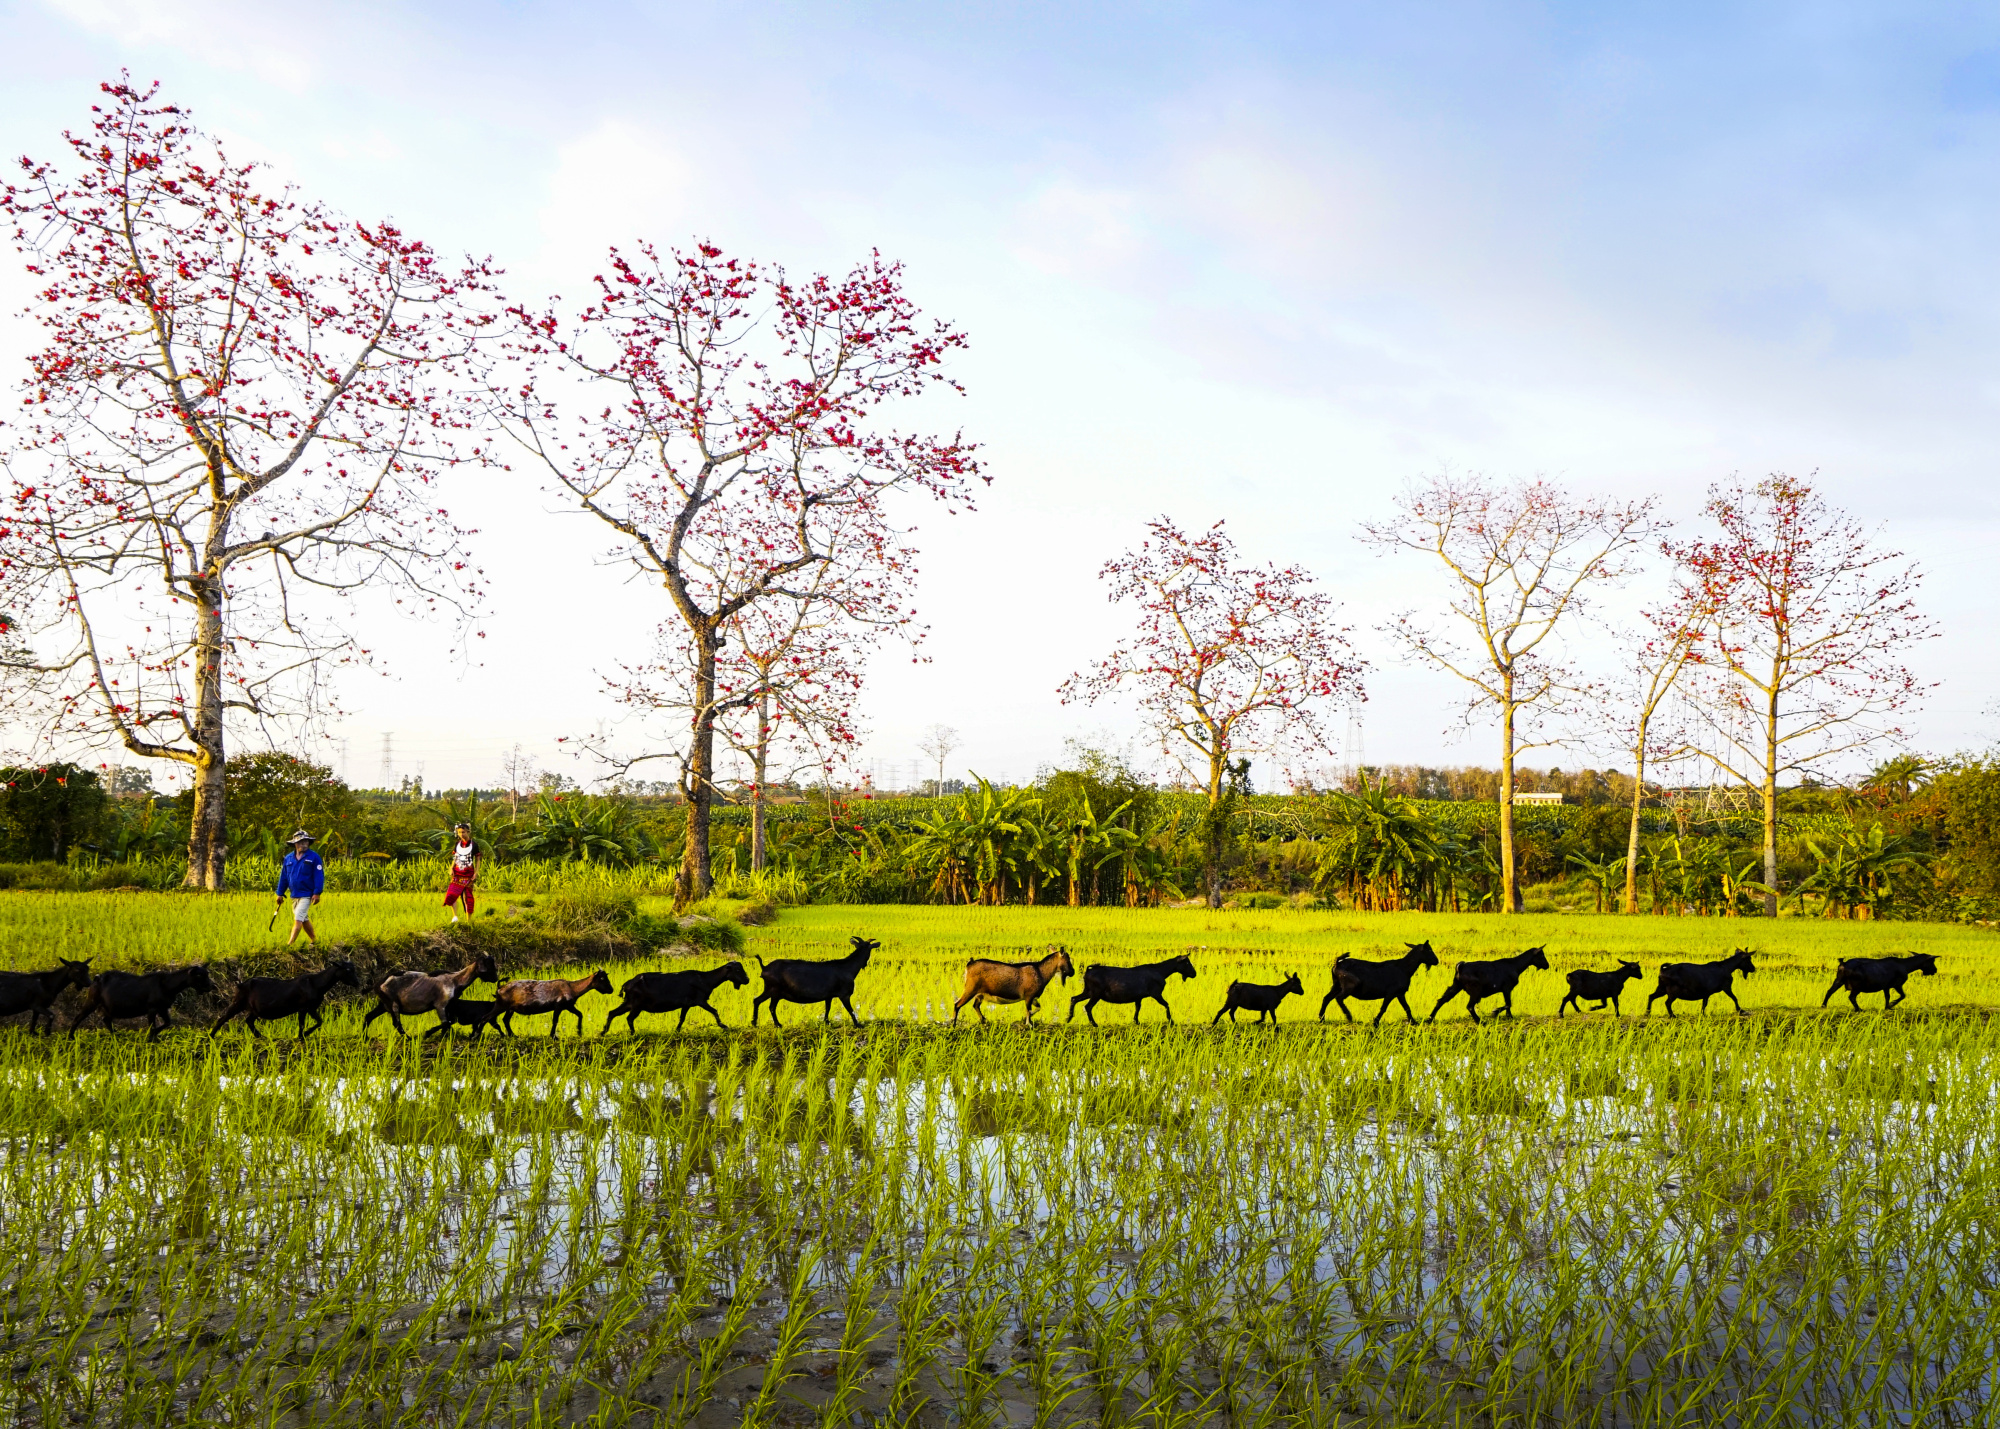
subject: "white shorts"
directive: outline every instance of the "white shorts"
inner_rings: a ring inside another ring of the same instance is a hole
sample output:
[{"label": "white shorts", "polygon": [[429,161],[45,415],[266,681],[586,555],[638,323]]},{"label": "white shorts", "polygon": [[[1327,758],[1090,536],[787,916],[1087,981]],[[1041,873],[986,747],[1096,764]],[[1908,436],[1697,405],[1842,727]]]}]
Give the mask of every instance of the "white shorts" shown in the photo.
[{"label": "white shorts", "polygon": [[293,904],[294,923],[304,923],[310,920],[314,900],[310,897],[296,898]]}]

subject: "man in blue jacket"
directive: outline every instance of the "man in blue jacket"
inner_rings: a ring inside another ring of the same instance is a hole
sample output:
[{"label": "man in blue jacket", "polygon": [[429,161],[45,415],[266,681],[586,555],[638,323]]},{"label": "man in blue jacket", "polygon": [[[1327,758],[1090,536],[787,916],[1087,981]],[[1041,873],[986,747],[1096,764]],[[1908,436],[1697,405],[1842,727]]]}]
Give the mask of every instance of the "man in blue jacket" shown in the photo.
[{"label": "man in blue jacket", "polygon": [[286,945],[294,944],[302,930],[316,946],[316,933],[311,920],[312,909],[324,892],[325,868],[321,856],[312,848],[313,836],[301,828],[288,841],[291,847],[281,865],[276,891],[280,905],[288,895],[293,901],[294,926]]}]

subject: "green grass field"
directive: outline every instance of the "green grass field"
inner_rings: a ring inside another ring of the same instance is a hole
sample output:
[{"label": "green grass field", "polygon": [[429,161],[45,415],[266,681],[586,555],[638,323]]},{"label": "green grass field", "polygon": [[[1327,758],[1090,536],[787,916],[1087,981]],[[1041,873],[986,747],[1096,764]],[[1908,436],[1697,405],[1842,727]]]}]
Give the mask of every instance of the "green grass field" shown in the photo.
[{"label": "green grass field", "polygon": [[[1298,970],[1308,994],[1285,1002],[1282,1020],[1313,1019],[1336,956],[1384,957],[1400,954],[1406,942],[1429,940],[1446,966],[1418,975],[1411,1001],[1424,1016],[1449,982],[1452,961],[1546,946],[1553,969],[1527,973],[1515,1002],[1520,1016],[1553,1015],[1565,992],[1564,972],[1634,958],[1650,975],[1626,993],[1627,1010],[1640,1011],[1658,962],[1718,958],[1743,945],[1759,953],[1759,973],[1737,982],[1746,1009],[1817,1008],[1839,958],[1925,950],[1940,958],[1940,974],[1911,981],[1909,1007],[2000,1006],[2000,933],[1981,928],[1930,924],[1559,915],[1518,916],[1163,910],[817,906],[787,910],[775,925],[750,930],[750,950],[763,957],[839,957],[857,932],[884,943],[858,988],[856,1008],[865,1018],[946,1019],[960,991],[964,961],[972,957],[1025,958],[1052,944],[1066,945],[1077,964],[1142,962],[1187,952],[1200,973],[1193,985],[1175,984],[1169,997],[1182,1021],[1206,1021],[1221,1007],[1231,980],[1275,982]],[[0,967],[42,966],[51,956],[93,956],[98,967],[147,967],[266,953],[281,946],[289,926],[285,912],[267,932],[273,900],[255,894],[43,893],[0,891]],[[326,943],[441,926],[447,917],[429,894],[347,894],[325,900],[318,923]],[[752,986],[721,991],[715,1005],[731,1023],[748,1022]],[[1062,1017],[1075,984],[1055,990],[1042,1011]],[[664,957],[612,968],[615,979],[649,966],[683,965]],[[1462,999],[1441,1014],[1440,1021],[1465,1018]],[[666,900],[642,900],[648,912],[669,912]],[[1006,1020],[1022,1015],[1011,1008],[988,1014]]]},{"label": "green grass field", "polygon": [[[832,907],[796,909],[749,936],[760,955],[837,956],[853,932],[884,940],[856,996],[864,1027],[828,1032],[797,1006],[784,1033],[743,1029],[756,981],[716,999],[731,1028],[596,1036],[610,999],[586,1000],[589,1034],[430,1042],[361,1035],[352,1001],[315,1038],[87,1033],[71,1039],[0,1029],[0,1345],[0,1421],[38,1425],[911,1427],[1640,1425],[1645,1427],[1990,1424],[2000,1385],[1992,1147],[2000,1138],[1992,932],[1895,924]],[[0,893],[0,966],[38,966],[58,952],[125,966],[257,958],[282,940],[264,896]],[[1020,955],[1060,941],[1084,964],[1190,953],[1200,977],[1170,990],[1182,1027],[1110,1011],[1101,1030],[942,1027],[969,955]],[[1448,965],[1420,976],[1411,1000],[1427,1013],[1457,958],[1546,943],[1556,970],[1528,975],[1519,1022],[1367,1031],[1310,1023],[1334,956],[1384,954],[1425,937]],[[1767,969],[1739,984],[1756,1016],[1548,1020],[1568,966],[1717,955],[1756,946]],[[1938,953],[1944,968],[1892,1015],[1816,1010],[1837,957],[1913,948]],[[433,895],[331,897],[321,908],[328,943],[438,926]],[[1232,976],[1272,981],[1295,969],[1308,985],[1278,1028],[1203,1028]]]}]

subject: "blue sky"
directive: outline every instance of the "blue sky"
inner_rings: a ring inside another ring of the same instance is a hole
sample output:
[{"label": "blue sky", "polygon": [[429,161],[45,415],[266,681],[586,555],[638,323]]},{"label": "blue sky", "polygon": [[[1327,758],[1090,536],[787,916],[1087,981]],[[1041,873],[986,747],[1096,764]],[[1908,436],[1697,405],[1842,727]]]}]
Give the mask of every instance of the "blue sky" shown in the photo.
[{"label": "blue sky", "polygon": [[[2000,11],[1974,6],[905,6],[381,5],[21,0],[0,6],[0,148],[49,155],[107,75],[156,78],[207,127],[357,217],[388,213],[441,246],[494,254],[522,293],[578,292],[608,243],[698,236],[799,269],[840,265],[873,246],[907,261],[918,300],[971,332],[967,398],[947,415],[987,444],[995,484],[977,516],[922,521],[931,664],[882,666],[870,701],[871,757],[906,767],[924,725],[957,725],[969,768],[1023,779],[1069,735],[1133,732],[1122,712],[1063,710],[1053,687],[1117,633],[1095,590],[1095,566],[1161,510],[1190,525],[1225,516],[1247,552],[1318,570],[1378,663],[1365,725],[1370,759],[1491,763],[1488,737],[1448,742],[1450,687],[1399,665],[1369,626],[1425,594],[1424,573],[1383,564],[1351,539],[1403,479],[1440,467],[1549,475],[1597,492],[1656,492],[1690,518],[1707,484],[1735,472],[1818,470],[1829,493],[1926,565],[1928,604],[1946,633],[1916,656],[1941,687],[1913,725],[1922,748],[1981,746],[2000,735],[1991,614],[2000,420],[2000,281],[1992,258],[2000,167]],[[385,638],[391,675],[347,687],[350,777],[374,782],[382,730],[397,731],[398,765],[434,784],[494,779],[499,749],[518,739],[533,749],[616,716],[592,673],[639,649],[660,610],[592,561],[592,535],[528,489],[494,477],[464,491],[497,578],[486,665],[450,667],[438,631],[398,625]],[[0,360],[22,339],[0,325]]]}]

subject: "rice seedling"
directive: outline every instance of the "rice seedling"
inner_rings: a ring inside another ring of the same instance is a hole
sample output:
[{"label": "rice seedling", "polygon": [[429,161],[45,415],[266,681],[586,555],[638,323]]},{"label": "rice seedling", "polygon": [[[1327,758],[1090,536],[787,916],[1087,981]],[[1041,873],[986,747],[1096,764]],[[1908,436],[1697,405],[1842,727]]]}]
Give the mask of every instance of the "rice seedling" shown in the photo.
[{"label": "rice seedling", "polygon": [[[1982,935],[1861,923],[1792,942],[1788,923],[1691,924],[1713,943],[1614,947],[1615,928],[1682,933],[1673,920],[1549,919],[1550,971],[1522,983],[1519,1022],[1320,1027],[1290,998],[1276,1027],[1207,1027],[1231,980],[1293,967],[1321,980],[1336,955],[1433,936],[1447,964],[1416,987],[1435,1000],[1453,957],[1494,950],[1459,927],[1278,912],[1237,928],[1186,929],[1147,912],[1098,922],[1094,955],[1133,963],[1189,950],[1200,976],[1172,992],[1181,1026],[1107,1016],[1105,1026],[945,1026],[967,955],[1039,942],[1046,928],[996,920],[989,944],[923,939],[935,910],[810,909],[751,934],[764,955],[837,956],[856,932],[885,942],[856,985],[861,1027],[824,1026],[808,1007],[781,1032],[745,1028],[755,983],[716,994],[729,1028],[429,1043],[360,1034],[363,1002],[336,1003],[313,1039],[0,1032],[1,1419],[32,1424],[917,1424],[1980,1424],[2000,1396],[1992,1168],[2000,1023],[1984,1006]],[[1559,972],[1602,948],[1647,960],[1719,954],[1754,930],[1774,955],[1740,988],[1755,1015],[1547,1019],[1564,990]],[[1817,1010],[1833,956],[1925,939],[1965,973],[1949,999],[1922,979],[1894,1014]]]}]

